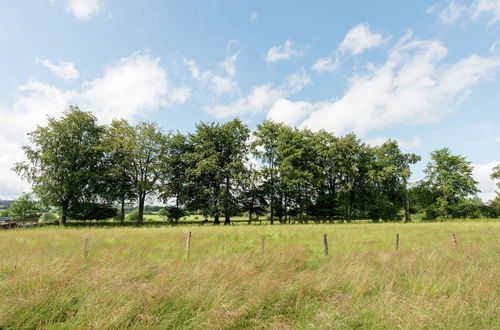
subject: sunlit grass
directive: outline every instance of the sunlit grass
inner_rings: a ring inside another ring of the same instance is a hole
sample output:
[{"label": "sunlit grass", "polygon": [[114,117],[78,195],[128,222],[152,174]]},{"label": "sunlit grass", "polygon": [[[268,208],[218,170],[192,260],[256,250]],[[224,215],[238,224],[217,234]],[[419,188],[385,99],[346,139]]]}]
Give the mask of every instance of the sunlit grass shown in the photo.
[{"label": "sunlit grass", "polygon": [[[217,227],[205,226],[153,228],[67,229],[49,228],[0,232],[0,328],[83,328],[110,329],[127,327],[136,328],[260,328],[264,329],[321,328],[361,328],[496,329],[500,327],[500,222],[469,221],[443,223],[411,224],[294,225]],[[191,254],[189,259],[185,258],[186,234],[192,231]],[[330,255],[323,256],[323,232],[329,236]],[[88,258],[83,257],[84,240],[90,238]],[[395,237],[398,232],[401,238],[399,250],[395,252]],[[451,237],[455,233],[459,244],[454,246]],[[261,252],[261,235],[265,241],[264,253]]]}]

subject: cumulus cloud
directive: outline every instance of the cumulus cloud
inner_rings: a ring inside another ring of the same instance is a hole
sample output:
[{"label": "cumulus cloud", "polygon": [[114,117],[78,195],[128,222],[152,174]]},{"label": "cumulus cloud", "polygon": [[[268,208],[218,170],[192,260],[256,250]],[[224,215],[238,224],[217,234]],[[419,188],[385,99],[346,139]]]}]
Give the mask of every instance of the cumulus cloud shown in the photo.
[{"label": "cumulus cloud", "polygon": [[47,68],[53,73],[57,76],[67,81],[70,80],[76,79],[79,77],[79,73],[75,67],[74,62],[67,62],[61,61],[57,64],[52,63],[50,60],[44,59],[37,59],[36,61]]},{"label": "cumulus cloud", "polygon": [[193,78],[197,81],[202,84],[201,89],[209,89],[217,95],[234,92],[238,89],[238,85],[235,79],[235,76],[237,71],[236,62],[240,52],[239,51],[227,57],[219,66],[223,73],[221,74],[217,74],[209,70],[201,71],[194,60],[184,59],[184,62],[189,69]]},{"label": "cumulus cloud", "polygon": [[82,21],[86,21],[97,15],[104,10],[104,0],[48,0],[53,5],[60,3],[64,4],[66,11]]},{"label": "cumulus cloud", "polygon": [[422,141],[419,137],[415,137],[409,140],[403,140],[384,137],[375,137],[377,138],[369,139],[366,143],[372,146],[379,146],[391,139],[397,141],[400,148],[404,150],[409,150],[409,151],[417,149],[421,147],[422,145]]},{"label": "cumulus cloud", "polygon": [[341,58],[345,55],[357,55],[362,53],[366,50],[380,45],[383,41],[382,35],[371,32],[367,24],[359,24],[349,30],[341,43],[331,56],[318,59],[313,65],[312,68],[318,72],[322,72],[326,71],[333,72],[338,68]]},{"label": "cumulus cloud", "polygon": [[0,157],[0,198],[10,198],[15,197],[25,189],[26,185],[9,170],[16,163],[24,158],[20,147],[29,142],[25,134],[35,129],[37,125],[45,125],[47,116],[57,117],[61,115],[65,108],[71,104],[78,104],[84,110],[92,111],[102,122],[107,122],[114,118],[134,119],[144,112],[186,101],[191,91],[185,87],[173,87],[167,77],[165,70],[160,66],[159,59],[151,58],[147,55],[135,54],[130,57],[124,58],[104,69],[102,76],[82,85],[80,89],[64,90],[47,83],[32,79],[18,87],[17,96],[14,102],[8,105],[0,105],[0,142],[3,147]]},{"label": "cumulus cloud", "polygon": [[281,99],[298,92],[312,82],[303,68],[300,72],[289,76],[281,86],[276,87],[269,83],[257,86],[252,88],[248,95],[243,96],[227,104],[217,104],[213,106],[209,106],[204,108],[204,110],[218,118],[247,114],[254,114],[269,110],[274,103]]},{"label": "cumulus cloud", "polygon": [[294,57],[301,57],[304,53],[303,49],[294,48],[292,40],[287,39],[284,44],[272,47],[268,52],[265,58],[266,62],[271,63],[281,61],[288,60]]},{"label": "cumulus cloud", "polygon": [[308,127],[314,130],[325,129],[336,132],[338,134],[353,131],[359,134],[364,134],[371,130],[401,123],[412,122],[428,122],[437,120],[450,110],[466,96],[472,87],[500,66],[500,58],[472,55],[451,65],[442,63],[443,58],[447,55],[447,50],[440,42],[433,40],[411,40],[411,35],[406,35],[389,51],[387,59],[383,65],[371,68],[367,74],[352,77],[348,88],[340,99],[321,102],[314,105],[315,109],[302,123],[301,127]]},{"label": "cumulus cloud", "polygon": [[131,118],[144,111],[153,110],[162,106],[168,107],[173,103],[184,102],[190,94],[186,88],[175,88],[170,85],[166,73],[159,63],[160,58],[152,59],[147,55],[136,54],[120,60],[116,63],[105,68],[103,75],[90,82],[83,92],[78,95],[77,101],[85,108],[95,111],[97,115],[105,121],[118,117]]},{"label": "cumulus cloud", "polygon": [[307,102],[292,102],[287,99],[278,99],[272,106],[267,115],[267,119],[283,123],[287,125],[293,126],[297,125],[300,121],[304,119],[312,108],[311,104]]},{"label": "cumulus cloud", "polygon": [[67,11],[72,14],[76,17],[81,20],[89,20],[93,16],[97,15],[103,10],[104,4],[103,0],[70,0],[67,2],[66,9]]},{"label": "cumulus cloud", "polygon": [[496,192],[495,192],[497,188],[496,184],[490,177],[494,167],[500,164],[500,161],[494,161],[484,164],[473,164],[473,176],[475,180],[479,182],[478,187],[481,192],[479,195],[481,199],[485,202],[492,199],[496,197]]},{"label": "cumulus cloud", "polygon": [[468,5],[454,0],[450,0],[443,8],[436,5],[429,7],[427,11],[429,13],[437,14],[441,22],[445,24],[454,24],[462,20],[471,20],[476,21],[484,17],[489,19],[488,24],[492,24],[499,20],[500,20],[500,1],[496,0],[474,0]]}]

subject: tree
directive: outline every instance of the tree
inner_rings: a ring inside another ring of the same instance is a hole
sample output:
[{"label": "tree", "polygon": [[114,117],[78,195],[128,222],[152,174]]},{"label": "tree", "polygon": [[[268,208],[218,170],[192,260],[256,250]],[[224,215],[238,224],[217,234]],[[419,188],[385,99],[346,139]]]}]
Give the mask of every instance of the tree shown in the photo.
[{"label": "tree", "polygon": [[87,202],[81,203],[73,203],[68,211],[68,216],[73,219],[78,220],[95,220],[97,221],[112,218],[117,215],[117,210],[113,207],[109,205],[97,203]]},{"label": "tree", "polygon": [[[376,170],[373,174],[373,178],[378,184],[379,192],[381,192],[387,201],[393,205],[391,215],[387,216],[393,218],[397,216],[397,213],[400,208],[399,205],[402,205],[405,213],[405,222],[411,222],[410,206],[410,202],[408,194],[408,181],[411,174],[410,165],[419,162],[421,157],[414,154],[402,153],[396,141],[389,140],[380,146],[374,148],[375,154],[375,162]],[[386,213],[379,210],[380,215]]]},{"label": "tree", "polygon": [[338,154],[338,164],[340,195],[341,201],[344,207],[344,217],[349,223],[354,217],[356,209],[361,209],[363,202],[367,203],[366,198],[367,196],[366,191],[367,185],[369,181],[368,172],[372,163],[370,159],[371,155],[366,145],[359,140],[354,134],[348,134],[338,140],[336,150]]},{"label": "tree", "polygon": [[197,125],[195,134],[191,135],[190,139],[193,149],[188,156],[192,165],[189,171],[190,179],[194,184],[194,189],[196,198],[192,200],[193,206],[204,210],[204,215],[210,214],[214,215],[214,224],[220,224],[219,216],[223,213],[225,218],[224,224],[229,225],[231,216],[237,212],[238,204],[236,199],[237,189],[237,180],[246,170],[244,163],[248,155],[246,143],[249,137],[249,128],[238,119],[234,119],[222,125],[214,123],[208,124],[202,123]]},{"label": "tree", "polygon": [[192,145],[186,136],[180,133],[178,133],[171,136],[167,144],[166,152],[162,161],[163,165],[162,170],[162,174],[160,178],[160,188],[159,197],[167,204],[173,197],[176,211],[169,212],[169,218],[178,221],[180,217],[184,216],[185,211],[183,209],[189,198],[189,190],[190,184],[188,174],[188,170],[190,165],[188,153],[193,152]]},{"label": "tree", "polygon": [[70,106],[59,120],[49,116],[47,126],[38,126],[36,130],[28,134],[32,145],[22,147],[28,160],[15,165],[14,170],[32,183],[34,192],[44,205],[55,205],[61,209],[60,225],[65,225],[69,208],[72,203],[77,203],[85,199],[92,199],[99,190],[99,182],[102,176],[102,169],[101,165],[102,153],[99,149],[100,138],[103,128],[97,124],[97,119],[90,113],[81,111],[77,106]]},{"label": "tree", "polygon": [[9,210],[9,214],[14,221],[20,221],[24,223],[27,219],[36,217],[39,210],[39,208],[36,202],[30,194],[23,193],[20,197],[11,204]]},{"label": "tree", "polygon": [[[162,173],[164,155],[166,154],[166,149],[168,140],[168,136],[164,135],[156,123],[142,122],[134,126],[129,125],[126,121],[123,120],[118,122],[114,122],[108,129],[105,140],[110,142],[107,153],[111,155],[119,155],[119,160],[116,164],[118,169],[117,176],[123,178],[118,188],[120,194],[122,198],[130,197],[132,196],[138,200],[138,209],[137,224],[142,225],[144,217],[144,205],[147,196],[159,190],[158,184]],[[116,157],[110,156],[113,160]]]},{"label": "tree", "polygon": [[105,168],[104,172],[103,187],[103,197],[109,203],[119,201],[120,205],[120,221],[123,226],[125,219],[125,202],[138,199],[133,187],[134,182],[132,176],[134,163],[131,158],[130,140],[134,135],[134,129],[124,120],[113,120],[110,125],[106,127],[102,135],[100,147],[104,154],[103,164]]},{"label": "tree", "polygon": [[282,124],[267,120],[256,126],[258,127],[254,132],[255,140],[253,144],[255,155],[264,162],[264,166],[262,170],[264,175],[267,179],[267,184],[269,187],[268,191],[268,196],[270,208],[270,223],[273,224],[274,220],[274,214],[276,185],[276,181],[278,162],[278,148],[279,138],[286,126]]},{"label": "tree", "polygon": [[438,196],[436,203],[446,221],[449,216],[452,207],[456,206],[461,199],[475,194],[479,191],[477,187],[478,182],[473,179],[472,172],[473,169],[470,162],[466,161],[465,157],[458,155],[452,155],[447,147],[435,151],[431,153],[431,161],[425,169],[427,184],[430,189],[437,192]]},{"label": "tree", "polygon": [[498,180],[497,185],[500,190],[500,164],[498,165],[496,165],[493,169],[493,171],[490,177],[494,180]]}]

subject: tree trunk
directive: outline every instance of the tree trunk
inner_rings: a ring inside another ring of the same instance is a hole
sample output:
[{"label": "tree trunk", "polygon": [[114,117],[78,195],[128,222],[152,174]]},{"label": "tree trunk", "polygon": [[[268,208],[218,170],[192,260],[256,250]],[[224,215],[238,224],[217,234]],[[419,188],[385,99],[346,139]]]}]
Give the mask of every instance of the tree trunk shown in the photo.
[{"label": "tree trunk", "polygon": [[61,215],[59,223],[60,226],[64,226],[66,225],[67,215],[69,205],[69,201],[63,201],[61,204]]},{"label": "tree trunk", "polygon": [[125,214],[125,198],[126,197],[122,196],[121,201],[121,205],[120,218],[120,222],[122,226],[124,226]]},{"label": "tree trunk", "polygon": [[410,206],[409,201],[407,197],[404,197],[403,201],[405,214],[405,222],[412,222],[410,211]]},{"label": "tree trunk", "polygon": [[144,207],[145,201],[145,193],[142,193],[142,191],[139,195],[139,203],[138,216],[137,223],[138,225],[142,225],[143,223]]},{"label": "tree trunk", "polygon": [[230,220],[230,216],[229,214],[225,214],[224,226],[225,225],[229,225],[231,224]]},{"label": "tree trunk", "polygon": [[274,165],[272,162],[271,167],[271,187],[270,206],[270,223],[271,225],[274,224],[274,183]]},{"label": "tree trunk", "polygon": [[219,215],[220,214],[216,214],[214,217],[214,225],[218,225],[220,224]]}]

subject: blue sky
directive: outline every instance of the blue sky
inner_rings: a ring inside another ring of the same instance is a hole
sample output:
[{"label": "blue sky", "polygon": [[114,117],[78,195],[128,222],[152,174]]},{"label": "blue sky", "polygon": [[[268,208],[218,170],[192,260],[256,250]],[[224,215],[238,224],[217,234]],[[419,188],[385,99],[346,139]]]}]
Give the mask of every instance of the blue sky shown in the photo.
[{"label": "blue sky", "polygon": [[19,146],[27,143],[26,133],[45,122],[47,115],[59,116],[68,104],[78,104],[82,109],[94,112],[104,124],[115,118],[156,121],[166,130],[192,131],[198,121],[224,121],[239,115],[251,128],[266,118],[316,130],[325,129],[340,135],[353,131],[370,144],[379,144],[389,137],[398,140],[405,151],[419,154],[424,158],[414,169],[414,179],[420,179],[430,151],[446,146],[473,162],[484,200],[493,197],[496,184],[488,178],[492,167],[500,162],[500,0],[436,1],[247,1],[225,0],[212,1],[38,0],[11,0],[0,2],[0,182],[0,198],[13,198],[30,188],[11,172],[12,163],[24,159]]}]

